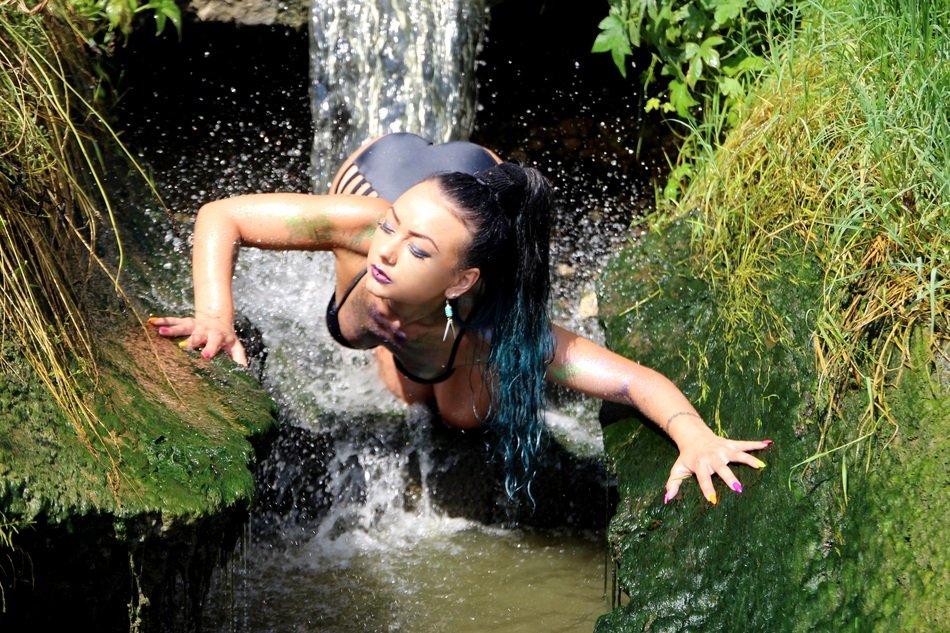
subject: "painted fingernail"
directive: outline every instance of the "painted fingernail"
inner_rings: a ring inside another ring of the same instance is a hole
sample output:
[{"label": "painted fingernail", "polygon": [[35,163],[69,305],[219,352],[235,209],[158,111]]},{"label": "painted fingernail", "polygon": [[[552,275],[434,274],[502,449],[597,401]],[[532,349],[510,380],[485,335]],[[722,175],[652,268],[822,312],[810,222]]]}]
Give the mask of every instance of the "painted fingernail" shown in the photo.
[{"label": "painted fingernail", "polygon": [[158,333],[161,335],[168,335],[169,333],[169,328],[164,326],[158,328]]},{"label": "painted fingernail", "polygon": [[664,505],[668,504],[671,498],[672,498],[669,492],[665,492],[663,500]]},{"label": "painted fingernail", "polygon": [[718,501],[716,494],[712,493],[714,494],[710,494],[707,498],[709,502],[713,505],[717,505]]},{"label": "painted fingernail", "polygon": [[740,482],[736,481],[731,486],[734,491],[738,493],[743,493],[743,488]]},{"label": "painted fingernail", "polygon": [[157,322],[158,317],[152,316],[147,319],[147,323],[150,324],[154,324],[156,320]]},{"label": "painted fingernail", "polygon": [[188,348],[188,344],[187,340],[184,340],[180,342],[179,341],[178,346],[183,349],[187,349]]},{"label": "painted fingernail", "polygon": [[760,469],[764,468],[768,465],[766,463],[760,460],[756,459],[756,467]]},{"label": "painted fingernail", "polygon": [[772,445],[773,443],[773,441],[769,439],[765,439],[767,440],[762,440],[763,442],[767,447]]}]

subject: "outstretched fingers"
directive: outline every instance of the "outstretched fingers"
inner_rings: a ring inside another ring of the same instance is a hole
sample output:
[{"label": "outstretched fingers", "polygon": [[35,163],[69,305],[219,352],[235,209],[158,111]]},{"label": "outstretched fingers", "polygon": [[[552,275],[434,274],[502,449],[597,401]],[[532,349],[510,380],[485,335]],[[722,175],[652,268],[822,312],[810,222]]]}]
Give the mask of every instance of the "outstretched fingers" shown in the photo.
[{"label": "outstretched fingers", "polygon": [[744,464],[756,469],[764,468],[767,464],[745,451],[765,449],[773,443],[769,440],[757,441],[735,441],[723,440],[728,446],[719,446],[716,450],[710,451],[703,455],[695,455],[690,462],[681,455],[674,464],[665,486],[664,504],[668,503],[678,494],[683,480],[695,475],[702,494],[711,504],[716,505],[719,501],[713,481],[713,475],[718,475],[731,490],[738,494],[743,493],[743,486],[730,467],[730,463]]},{"label": "outstretched fingers", "polygon": [[245,349],[239,339],[235,338],[231,343],[223,348],[232,360],[236,363],[244,367],[248,367],[248,360]]}]

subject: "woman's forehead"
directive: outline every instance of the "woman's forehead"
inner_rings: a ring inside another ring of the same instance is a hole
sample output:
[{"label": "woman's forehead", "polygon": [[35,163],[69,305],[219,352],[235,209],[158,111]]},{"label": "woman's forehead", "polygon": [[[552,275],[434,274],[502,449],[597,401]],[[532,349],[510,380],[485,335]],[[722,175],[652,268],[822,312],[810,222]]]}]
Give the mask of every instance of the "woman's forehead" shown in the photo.
[{"label": "woman's forehead", "polygon": [[401,195],[393,204],[391,208],[400,222],[415,222],[461,224],[452,202],[433,181],[425,181],[414,186]]}]

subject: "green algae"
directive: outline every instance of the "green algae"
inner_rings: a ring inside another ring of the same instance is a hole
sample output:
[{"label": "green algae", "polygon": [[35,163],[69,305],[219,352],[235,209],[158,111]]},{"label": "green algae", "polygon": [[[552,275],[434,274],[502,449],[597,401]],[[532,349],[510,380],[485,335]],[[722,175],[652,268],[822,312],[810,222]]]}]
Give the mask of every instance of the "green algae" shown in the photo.
[{"label": "green algae", "polygon": [[[101,421],[100,434],[85,445],[26,363],[13,363],[19,370],[0,376],[0,505],[8,516],[17,516],[26,521],[55,524],[89,514],[112,514],[118,521],[143,513],[158,513],[167,522],[216,512],[236,504],[246,507],[253,501],[255,445],[275,428],[273,404],[251,376],[222,362],[208,362],[186,356],[169,341],[150,340],[150,333],[138,332],[124,342],[105,342],[97,385],[86,379],[84,397]],[[150,341],[159,353],[149,354]]]},{"label": "green algae", "polygon": [[212,569],[233,547],[257,491],[252,469],[277,427],[272,402],[254,377],[226,361],[208,361],[182,351],[153,332],[134,327],[123,336],[100,340],[97,376],[80,375],[81,396],[98,418],[96,431],[85,443],[29,366],[10,344],[3,347],[8,369],[0,375],[0,508],[6,528],[0,543],[0,589],[4,598],[0,627],[54,630],[79,622],[94,623],[99,630],[159,631],[196,629]]},{"label": "green algae", "polygon": [[[601,305],[610,347],[665,373],[683,389],[714,429],[733,438],[771,438],[776,444],[759,455],[769,466],[759,471],[739,465],[733,467],[745,490],[737,496],[717,480],[718,506],[709,506],[692,480],[668,506],[662,503],[664,484],[675,455],[675,446],[629,411],[604,428],[606,452],[618,479],[619,502],[607,534],[625,595],[622,605],[600,619],[596,631],[766,631],[946,629],[947,563],[939,532],[948,519],[946,495],[948,405],[946,384],[932,378],[932,359],[918,359],[916,370],[906,370],[897,388],[901,405],[892,411],[902,427],[889,446],[880,448],[867,472],[860,457],[843,450],[826,459],[795,467],[814,455],[821,436],[813,394],[817,378],[811,344],[813,308],[820,302],[818,267],[792,245],[779,262],[780,275],[766,286],[763,304],[771,307],[769,314],[755,315],[762,327],[724,336],[714,290],[696,276],[697,263],[690,255],[688,226],[680,221],[614,257],[602,277]],[[851,409],[866,407],[866,394],[854,392]]]},{"label": "green algae", "polygon": [[[917,335],[910,351],[911,369],[905,369],[892,394],[892,416],[899,422],[892,439],[873,454],[871,469],[849,490],[847,512],[849,518],[842,531],[840,587],[859,589],[840,595],[843,608],[826,614],[819,628],[889,631],[942,630],[950,629],[950,604],[947,600],[950,572],[946,542],[946,527],[950,522],[950,479],[950,383],[945,375],[941,380],[928,354],[923,335]],[[863,394],[854,393],[848,400],[846,408],[854,418],[867,404]]]}]

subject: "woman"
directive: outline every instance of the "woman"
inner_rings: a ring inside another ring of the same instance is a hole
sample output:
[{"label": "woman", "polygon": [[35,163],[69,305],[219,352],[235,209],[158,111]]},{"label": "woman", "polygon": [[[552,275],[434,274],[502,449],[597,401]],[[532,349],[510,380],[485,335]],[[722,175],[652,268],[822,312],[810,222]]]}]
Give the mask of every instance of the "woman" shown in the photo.
[{"label": "woman", "polygon": [[547,316],[550,186],[536,170],[504,162],[480,146],[463,142],[433,145],[409,133],[376,138],[359,149],[341,167],[327,195],[281,193],[248,195],[215,201],[202,207],[196,219],[193,249],[195,318],[158,317],[150,320],[164,337],[187,336],[181,345],[209,358],[223,351],[238,363],[247,364],[245,352],[233,329],[232,270],[237,245],[274,249],[332,250],[335,256],[336,290],[327,308],[327,328],[341,345],[374,351],[385,386],[407,403],[433,402],[446,424],[469,429],[489,419],[499,435],[509,496],[529,485],[543,432],[544,380],[548,380],[598,398],[632,405],[672,438],[680,452],[666,484],[665,503],[677,494],[682,479],[695,475],[709,503],[718,503],[711,475],[716,474],[738,494],[743,488],[727,464],[735,462],[759,468],[765,465],[747,452],[768,447],[770,441],[734,441],[714,435],[677,387],[660,374],[550,323]]}]

